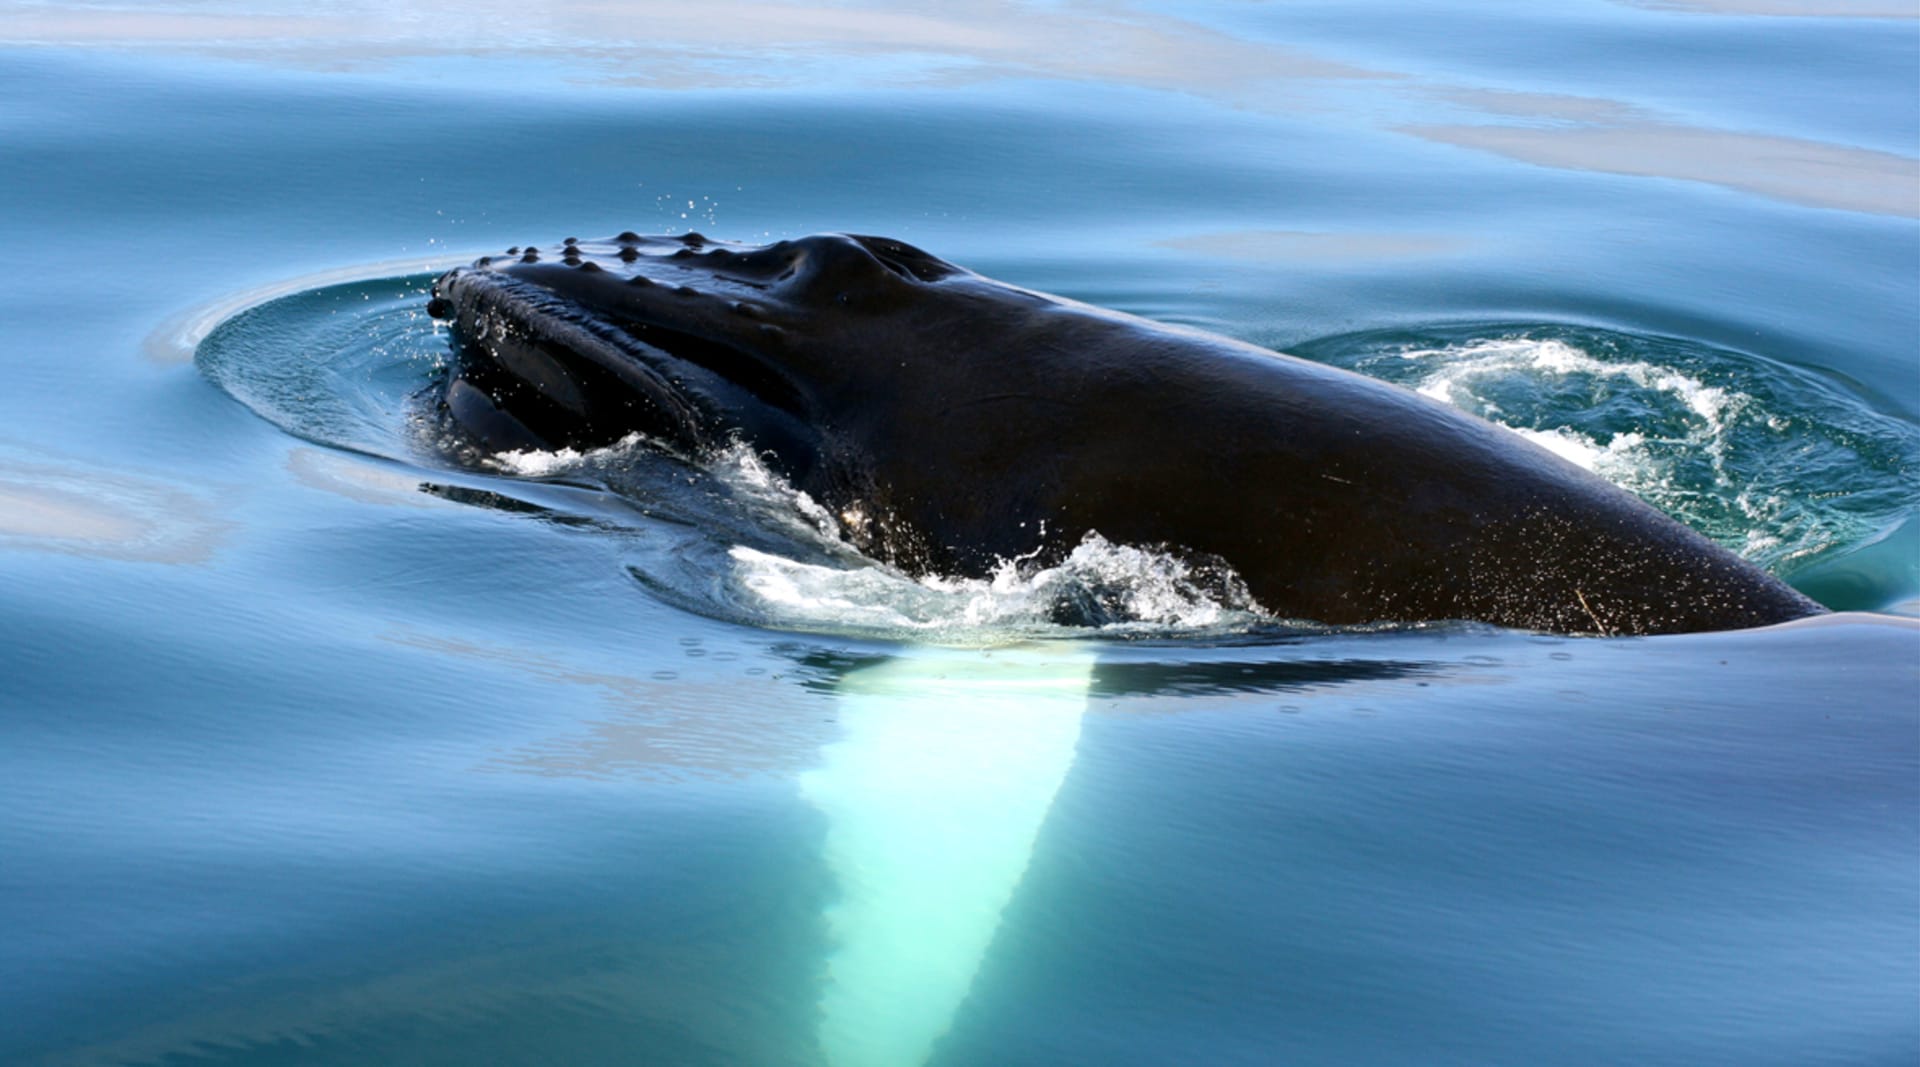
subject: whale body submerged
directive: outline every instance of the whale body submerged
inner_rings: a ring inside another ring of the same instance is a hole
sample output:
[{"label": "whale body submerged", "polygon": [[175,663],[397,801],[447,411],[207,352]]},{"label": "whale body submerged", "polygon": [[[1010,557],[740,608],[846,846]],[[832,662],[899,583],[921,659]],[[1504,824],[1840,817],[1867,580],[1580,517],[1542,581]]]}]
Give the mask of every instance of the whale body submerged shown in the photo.
[{"label": "whale body submerged", "polygon": [[1397,386],[1202,332],[1159,323],[996,282],[893,239],[831,233],[760,246],[625,233],[609,240],[510,250],[440,276],[428,310],[450,324],[455,357],[434,402],[475,445],[490,451],[600,447],[636,432],[693,455],[741,440],[836,517],[846,538],[866,554],[916,574],[983,575],[1008,558],[1057,561],[1090,533],[1230,568],[1267,612],[1334,625],[1461,619],[1552,632],[1647,634],[1745,628],[1819,613],[1818,604],[1640,500],[1509,431]]}]

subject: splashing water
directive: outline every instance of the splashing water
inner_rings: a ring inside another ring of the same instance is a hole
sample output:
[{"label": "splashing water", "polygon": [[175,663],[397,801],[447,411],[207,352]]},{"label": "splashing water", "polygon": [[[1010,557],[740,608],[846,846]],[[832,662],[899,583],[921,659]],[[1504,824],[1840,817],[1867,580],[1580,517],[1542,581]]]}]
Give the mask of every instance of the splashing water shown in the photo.
[{"label": "splashing water", "polygon": [[[1043,567],[1030,557],[1003,560],[987,577],[913,576],[863,557],[844,539],[839,524],[825,507],[788,484],[749,447],[736,442],[703,462],[702,470],[759,529],[781,535],[773,548],[736,542],[726,547],[727,577],[721,592],[731,612],[757,625],[956,645],[994,644],[1037,638],[1084,635],[1089,627],[1109,636],[1225,635],[1272,622],[1228,568],[1199,565],[1169,552],[1115,543],[1091,532],[1059,563]],[[489,466],[523,478],[586,477],[619,486],[658,454],[653,445],[636,435],[615,445],[588,451],[498,453],[484,460]]]},{"label": "splashing water", "polygon": [[1920,434],[1827,383],[1778,365],[1694,342],[1569,327],[1516,326],[1346,335],[1302,346],[1298,354],[1394,381],[1506,427],[1647,500],[1763,567],[1787,573],[1837,552],[1878,538],[1920,509],[1912,475],[1920,469]]}]

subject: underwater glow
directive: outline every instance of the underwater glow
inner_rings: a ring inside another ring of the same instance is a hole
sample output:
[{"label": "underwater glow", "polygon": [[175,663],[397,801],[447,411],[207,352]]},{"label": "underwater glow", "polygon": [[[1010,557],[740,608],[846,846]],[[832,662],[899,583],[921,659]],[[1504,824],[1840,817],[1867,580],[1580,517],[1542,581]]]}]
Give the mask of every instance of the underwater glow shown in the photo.
[{"label": "underwater glow", "polygon": [[823,748],[821,765],[801,776],[801,794],[828,818],[825,854],[842,894],[826,914],[834,943],[821,1002],[820,1042],[832,1067],[910,1067],[924,1062],[964,998],[1033,851],[1037,835],[1074,757],[1095,654],[1074,645],[1001,649],[991,653],[926,650],[852,673],[841,686],[838,708],[841,737]]}]

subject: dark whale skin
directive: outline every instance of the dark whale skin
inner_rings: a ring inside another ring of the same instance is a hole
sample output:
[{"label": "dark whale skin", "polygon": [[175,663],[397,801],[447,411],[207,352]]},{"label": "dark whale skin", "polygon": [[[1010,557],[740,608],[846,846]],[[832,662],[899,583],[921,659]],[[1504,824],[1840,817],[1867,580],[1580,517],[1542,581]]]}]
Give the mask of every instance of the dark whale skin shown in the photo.
[{"label": "dark whale skin", "polygon": [[693,454],[740,438],[831,511],[861,550],[913,573],[981,575],[1007,557],[1060,558],[1088,533],[1229,563],[1263,608],[1279,616],[1336,625],[1460,620],[1563,633],[1650,634],[1747,628],[1820,613],[1819,605],[1629,494],[1512,433],[1397,386],[1202,332],[1170,326],[995,282],[895,240],[835,233],[757,246],[626,233],[610,240],[511,251],[439,277],[429,311],[450,324],[455,357],[436,402],[480,447],[492,450],[603,446],[636,431]]}]

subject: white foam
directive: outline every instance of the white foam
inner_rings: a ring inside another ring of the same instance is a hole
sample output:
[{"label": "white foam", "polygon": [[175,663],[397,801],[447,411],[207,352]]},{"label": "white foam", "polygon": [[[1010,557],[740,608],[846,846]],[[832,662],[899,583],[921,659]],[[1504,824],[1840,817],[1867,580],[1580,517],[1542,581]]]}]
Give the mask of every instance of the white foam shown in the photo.
[{"label": "white foam", "polygon": [[487,463],[504,473],[529,478],[549,477],[593,464],[611,461],[630,455],[636,449],[644,446],[645,440],[641,434],[630,434],[611,445],[589,450],[566,448],[554,450],[514,450],[492,453],[486,459]]},{"label": "white foam", "polygon": [[[987,644],[1073,629],[1053,622],[1056,608],[1065,600],[1096,600],[1109,631],[1202,631],[1240,627],[1266,619],[1245,595],[1221,598],[1208,590],[1234,590],[1233,580],[1204,581],[1187,562],[1167,553],[1116,543],[1090,532],[1057,566],[1037,567],[1030,558],[1003,560],[986,577],[911,576],[860,555],[846,537],[843,523],[857,520],[836,515],[806,493],[793,488],[751,446],[735,441],[706,458],[705,469],[753,514],[753,523],[819,549],[828,562],[807,561],[739,543],[730,549],[731,586],[743,594],[750,613],[774,625],[799,629],[867,631],[875,635],[964,644]],[[510,450],[488,456],[484,462],[502,472],[520,477],[543,478],[631,463],[637,452],[658,446],[636,433],[602,449]]]},{"label": "white foam", "polygon": [[1249,624],[1266,618],[1249,604],[1226,603],[1200,588],[1188,563],[1168,554],[1112,542],[1092,532],[1056,567],[1034,568],[1026,561],[1008,559],[985,578],[913,577],[880,565],[846,568],[801,562],[745,546],[731,548],[737,583],[757,601],[756,608],[784,626],[866,629],[952,641],[994,640],[1058,629],[1051,616],[1062,598],[1097,590],[1115,620],[1100,627],[1106,632],[1152,631],[1201,632]]},{"label": "white foam", "polygon": [[789,511],[804,520],[803,525],[822,539],[837,542],[842,541],[840,527],[835,517],[808,494],[793,488],[751,447],[736,439],[709,459],[709,467],[722,480],[749,500],[769,506],[773,512]]},{"label": "white foam", "polygon": [[[1421,393],[1479,415],[1697,525],[1714,528],[1748,558],[1791,558],[1802,553],[1786,543],[1804,538],[1783,536],[1783,528],[1796,522],[1790,502],[1781,494],[1752,491],[1751,476],[1736,471],[1732,440],[1736,425],[1758,422],[1775,435],[1791,429],[1783,418],[1757,411],[1752,396],[1704,382],[1684,371],[1639,359],[1608,361],[1558,339],[1509,338],[1473,341],[1439,348],[1419,348],[1400,353],[1402,359],[1424,363],[1428,368],[1414,385]],[[1684,427],[1674,439],[1651,438],[1639,429],[1603,435],[1563,426],[1542,429],[1516,424],[1532,412],[1504,412],[1492,397],[1517,381],[1532,381],[1548,392],[1580,393],[1582,379],[1633,389],[1641,401],[1663,410],[1669,424]],[[1697,473],[1686,473],[1686,464],[1704,458],[1714,481],[1702,487]],[[1735,515],[1748,529],[1725,530],[1724,524]]]},{"label": "white foam", "polygon": [[1705,423],[1710,433],[1722,430],[1730,412],[1747,399],[1675,370],[1643,361],[1606,362],[1562,341],[1518,338],[1483,340],[1437,349],[1415,349],[1401,353],[1402,359],[1431,361],[1440,364],[1415,386],[1424,395],[1486,414],[1491,405],[1476,395],[1471,384],[1478,378],[1524,374],[1535,377],[1584,375],[1605,379],[1622,379],[1643,389],[1673,395]]},{"label": "white foam", "polygon": [[1596,470],[1606,451],[1605,447],[1578,433],[1564,428],[1542,431],[1519,427],[1505,427],[1558,456],[1590,471]]},{"label": "white foam", "polygon": [[1116,618],[1104,630],[1198,631],[1245,625],[1266,618],[1245,597],[1228,604],[1208,592],[1187,562],[1167,553],[1112,542],[1092,531],[1057,566],[1036,568],[1029,557],[1003,560],[986,577],[912,576],[859,556],[845,537],[842,520],[807,494],[793,488],[750,447],[736,442],[708,461],[713,474],[771,519],[790,518],[789,533],[805,534],[844,564],[809,563],[740,544],[730,549],[735,585],[751,598],[753,611],[780,625],[809,629],[860,630],[965,644],[990,643],[1049,630],[1067,630],[1051,621],[1056,604],[1084,590],[1098,590],[1108,614]]}]

